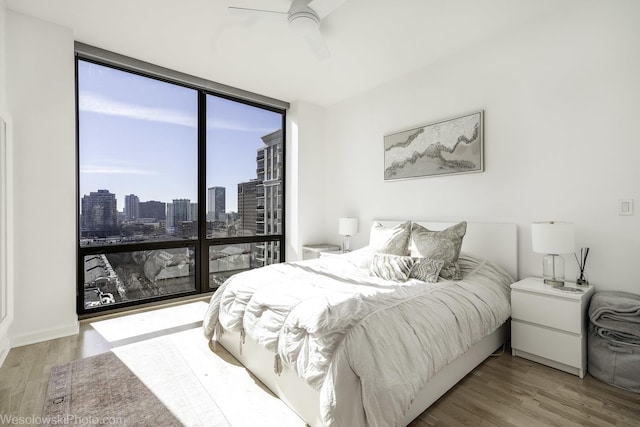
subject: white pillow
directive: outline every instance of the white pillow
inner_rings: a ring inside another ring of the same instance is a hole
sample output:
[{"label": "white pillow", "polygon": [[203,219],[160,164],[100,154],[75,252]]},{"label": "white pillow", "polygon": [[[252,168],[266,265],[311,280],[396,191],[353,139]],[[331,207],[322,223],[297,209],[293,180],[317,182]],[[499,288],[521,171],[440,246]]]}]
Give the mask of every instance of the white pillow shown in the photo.
[{"label": "white pillow", "polygon": [[408,256],[400,256],[388,254],[376,253],[373,257],[370,267],[370,272],[374,275],[383,279],[392,281],[403,282],[407,280],[415,262],[413,258]]},{"label": "white pillow", "polygon": [[404,256],[409,254],[408,247],[409,237],[411,233],[411,223],[408,221],[393,227],[389,228],[386,227],[378,221],[374,221],[370,234],[369,245],[375,252]]},{"label": "white pillow", "polygon": [[341,258],[348,261],[353,264],[358,268],[369,269],[372,260],[373,254],[376,252],[369,246],[365,246],[365,247],[345,253],[346,254],[341,255]]}]

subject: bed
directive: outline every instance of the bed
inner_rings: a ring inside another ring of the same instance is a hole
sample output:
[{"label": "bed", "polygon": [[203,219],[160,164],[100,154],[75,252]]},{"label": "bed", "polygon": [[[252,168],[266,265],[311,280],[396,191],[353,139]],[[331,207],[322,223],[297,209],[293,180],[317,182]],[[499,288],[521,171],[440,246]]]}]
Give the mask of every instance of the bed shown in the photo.
[{"label": "bed", "polygon": [[[411,278],[401,283],[381,277],[373,277],[366,263],[371,263],[371,247],[336,257],[281,264],[240,274],[238,279],[227,281],[213,296],[204,321],[205,336],[224,347],[311,426],[407,425],[468,373],[504,343],[507,334],[506,321],[510,316],[509,285],[517,275],[517,229],[515,224],[467,223],[458,261],[464,275],[461,280],[443,280],[430,284]],[[433,230],[449,230],[461,224],[424,222],[413,222],[410,226]],[[405,221],[377,221],[373,224],[389,231],[405,225]],[[390,256],[393,262],[406,258]],[[290,294],[292,288],[303,296]]]}]

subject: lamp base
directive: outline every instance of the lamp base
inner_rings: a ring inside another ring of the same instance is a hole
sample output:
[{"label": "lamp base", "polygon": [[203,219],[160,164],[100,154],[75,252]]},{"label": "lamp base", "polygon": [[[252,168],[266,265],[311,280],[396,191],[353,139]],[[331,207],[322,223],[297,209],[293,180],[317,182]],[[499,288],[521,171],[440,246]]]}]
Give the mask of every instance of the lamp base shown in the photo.
[{"label": "lamp base", "polygon": [[348,235],[344,235],[343,240],[343,253],[346,253],[350,252],[350,236]]},{"label": "lamp base", "polygon": [[564,281],[559,280],[555,279],[544,279],[543,282],[545,284],[552,285],[550,286],[557,287],[563,287],[564,285]]},{"label": "lamp base", "polygon": [[564,285],[564,261],[563,257],[556,254],[548,254],[543,257],[543,278],[544,283],[551,285],[554,287],[560,287]]}]

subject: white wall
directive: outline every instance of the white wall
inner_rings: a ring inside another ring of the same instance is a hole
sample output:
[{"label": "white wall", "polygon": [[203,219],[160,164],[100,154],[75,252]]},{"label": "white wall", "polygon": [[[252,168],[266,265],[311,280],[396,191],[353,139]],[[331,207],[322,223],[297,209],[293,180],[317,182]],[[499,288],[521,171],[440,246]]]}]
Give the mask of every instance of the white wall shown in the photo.
[{"label": "white wall", "polygon": [[4,108],[6,105],[6,87],[5,83],[6,79],[6,69],[5,38],[6,18],[5,20],[6,11],[5,4],[5,0],[0,0],[0,108]]},{"label": "white wall", "polygon": [[[632,270],[640,255],[640,143],[637,123],[640,116],[640,50],[640,2],[629,0],[586,1],[576,10],[451,57],[327,109],[325,151],[328,160],[325,167],[325,235],[340,243],[331,222],[344,215],[358,216],[361,221],[361,231],[352,240],[354,248],[366,244],[372,218],[516,222],[519,227],[519,277],[541,276],[541,255],[531,252],[530,222],[556,219],[576,223],[577,247],[591,247],[587,275],[601,290],[616,289],[640,293],[640,284]],[[388,182],[383,181],[383,134],[482,109],[485,113],[485,173]],[[636,211],[635,216],[617,216],[617,203],[619,198],[634,198]],[[575,278],[575,261],[567,256],[567,277]],[[311,156],[302,161],[311,164],[316,160]]]},{"label": "white wall", "polygon": [[[325,199],[323,170],[326,162],[324,146],[325,134],[324,109],[308,102],[299,101],[291,103],[290,109],[287,113],[287,140],[286,153],[287,157],[286,172],[286,231],[287,239],[286,258],[288,262],[302,259],[302,245],[307,244],[321,243],[326,241],[323,232],[326,218],[323,213]],[[300,163],[297,159],[306,159],[305,163]]]},{"label": "white wall", "polygon": [[[8,331],[13,319],[13,312],[11,279],[9,254],[11,247],[8,236],[10,232],[8,213],[8,193],[10,189],[8,181],[11,163],[7,155],[11,152],[10,143],[4,142],[0,149],[0,364],[1,366],[8,353],[10,346]],[[6,78],[5,31],[5,0],[0,0],[0,114],[6,123],[9,119],[6,107],[6,87],[5,82]]]},{"label": "white wall", "polygon": [[7,10],[6,17],[7,106],[13,118],[14,134],[14,236],[15,319],[9,333],[12,347],[56,337],[77,333],[78,327],[75,305],[76,265],[75,244],[76,240],[75,185],[74,41],[73,31]]}]

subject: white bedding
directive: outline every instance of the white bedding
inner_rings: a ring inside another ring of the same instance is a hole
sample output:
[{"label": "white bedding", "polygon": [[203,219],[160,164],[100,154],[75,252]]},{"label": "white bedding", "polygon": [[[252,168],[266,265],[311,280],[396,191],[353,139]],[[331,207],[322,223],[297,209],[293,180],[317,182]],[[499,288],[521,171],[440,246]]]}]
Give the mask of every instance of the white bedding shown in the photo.
[{"label": "white bedding", "polygon": [[288,365],[313,388],[320,391],[321,414],[324,424],[342,426],[393,426],[400,422],[415,396],[438,371],[465,352],[468,348],[499,327],[510,316],[509,285],[513,281],[504,271],[490,263],[462,255],[459,261],[464,275],[461,281],[443,281],[431,284],[413,279],[401,283],[388,281],[370,276],[361,259],[363,251],[342,256],[274,265],[235,275],[222,285],[213,296],[204,320],[205,337],[212,339],[224,329],[249,335],[274,353],[274,366],[277,370],[279,363]]}]

